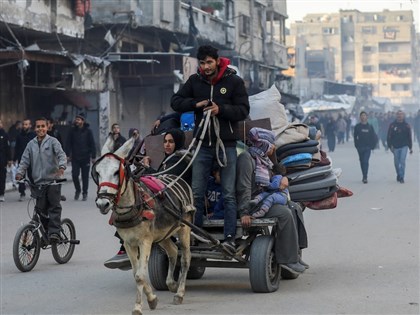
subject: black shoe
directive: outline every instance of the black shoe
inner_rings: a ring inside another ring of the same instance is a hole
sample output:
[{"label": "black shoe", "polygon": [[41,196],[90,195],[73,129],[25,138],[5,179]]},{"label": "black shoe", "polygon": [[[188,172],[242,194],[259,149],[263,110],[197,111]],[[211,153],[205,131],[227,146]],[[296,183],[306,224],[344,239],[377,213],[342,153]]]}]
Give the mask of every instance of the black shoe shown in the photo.
[{"label": "black shoe", "polygon": [[282,263],[281,268],[285,269],[291,273],[297,275],[304,272],[306,270],[305,266],[304,266],[298,262],[296,263],[283,264]]},{"label": "black shoe", "polygon": [[76,191],[75,193],[74,200],[79,200],[80,194],[81,193]]},{"label": "black shoe", "polygon": [[131,264],[127,254],[125,251],[120,250],[116,255],[104,262],[105,267],[112,269],[121,268],[131,267]]},{"label": "black shoe", "polygon": [[400,180],[401,185],[402,184],[404,184],[404,179],[402,177]]},{"label": "black shoe", "polygon": [[87,194],[83,194],[82,201],[87,201]]},{"label": "black shoe", "polygon": [[398,183],[399,182],[400,182],[401,179],[398,175],[396,179]]},{"label": "black shoe", "polygon": [[365,178],[362,180],[364,184],[367,184],[368,182],[366,178]]},{"label": "black shoe", "polygon": [[50,235],[49,236],[50,243],[58,243],[61,239],[59,235],[55,233],[54,233]]},{"label": "black shoe", "polygon": [[234,253],[236,252],[236,246],[234,237],[233,237],[229,235],[222,244],[224,248],[228,250],[229,252]]}]

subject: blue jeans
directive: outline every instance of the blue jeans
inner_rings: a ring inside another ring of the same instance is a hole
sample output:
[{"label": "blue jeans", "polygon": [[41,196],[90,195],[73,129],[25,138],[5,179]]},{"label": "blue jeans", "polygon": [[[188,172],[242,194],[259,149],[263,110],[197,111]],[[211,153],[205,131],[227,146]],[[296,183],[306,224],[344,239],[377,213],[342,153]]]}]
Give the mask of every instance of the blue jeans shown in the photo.
[{"label": "blue jeans", "polygon": [[364,148],[357,148],[361,168],[363,177],[363,179],[367,179],[369,165],[369,161],[371,153],[371,149],[366,147]]},{"label": "blue jeans", "polygon": [[[236,147],[226,147],[227,163],[227,167],[221,168],[220,172],[222,192],[224,200],[224,234],[225,238],[230,235],[235,237],[236,231],[237,210],[235,185],[236,183],[236,159],[237,161]],[[195,223],[198,227],[203,225],[203,219],[205,203],[205,195],[207,188],[208,179],[213,168],[213,164],[216,160],[216,153],[215,148],[207,147],[201,147],[193,163],[192,170],[192,189],[194,197],[194,204],[197,210],[195,217]]]},{"label": "blue jeans", "polygon": [[394,148],[394,153],[393,151],[394,157],[394,164],[397,175],[398,180],[404,179],[405,171],[405,163],[407,155],[408,150],[408,146],[403,146],[405,147],[398,148]]}]

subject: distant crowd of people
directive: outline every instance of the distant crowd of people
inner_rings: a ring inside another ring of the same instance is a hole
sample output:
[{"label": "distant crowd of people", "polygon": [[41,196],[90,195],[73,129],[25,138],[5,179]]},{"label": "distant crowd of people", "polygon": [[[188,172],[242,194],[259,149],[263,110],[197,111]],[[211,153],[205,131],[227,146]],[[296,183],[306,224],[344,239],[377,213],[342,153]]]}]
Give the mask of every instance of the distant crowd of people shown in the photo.
[{"label": "distant crowd of people", "polygon": [[[350,139],[354,138],[354,133],[355,127],[358,122],[358,118],[353,114],[341,114],[336,115],[328,113],[327,114],[311,115],[307,124],[315,127],[322,132],[323,137],[327,140],[327,144],[329,152],[334,152],[337,144],[342,144]],[[390,125],[397,119],[397,115],[399,111],[379,112],[370,111],[369,113],[365,112],[367,116],[367,122],[373,129],[378,139],[375,149],[379,149],[381,145],[387,152],[389,150],[388,139],[388,133]],[[415,114],[404,115],[404,121],[411,127],[412,137],[420,146],[420,110]]]},{"label": "distant crowd of people", "polygon": [[390,150],[394,156],[394,165],[397,175],[396,180],[401,183],[404,183],[405,171],[405,162],[407,154],[413,152],[412,148],[413,140],[418,142],[420,148],[420,109],[416,115],[411,115],[406,118],[405,114],[401,109],[395,112],[379,113],[361,111],[359,118],[359,123],[354,115],[338,114],[337,117],[331,114],[316,116],[314,115],[310,116],[308,124],[322,131],[324,138],[326,138],[329,152],[334,152],[337,144],[341,144],[348,140],[352,137],[359,156],[359,159],[362,172],[362,182],[368,184],[368,177],[369,161],[372,150],[379,149],[381,144],[385,151]]}]

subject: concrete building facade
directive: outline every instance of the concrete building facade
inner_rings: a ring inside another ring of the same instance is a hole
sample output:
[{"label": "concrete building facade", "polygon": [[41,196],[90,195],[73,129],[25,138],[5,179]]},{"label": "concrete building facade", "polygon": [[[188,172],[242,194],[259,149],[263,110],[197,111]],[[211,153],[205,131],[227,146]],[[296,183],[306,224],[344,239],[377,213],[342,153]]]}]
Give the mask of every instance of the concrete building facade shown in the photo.
[{"label": "concrete building facade", "polygon": [[264,0],[237,1],[233,0],[205,1],[158,0],[154,1],[123,0],[113,1],[91,0],[51,0],[15,1],[0,1],[0,83],[8,88],[0,91],[0,114],[7,127],[16,120],[41,113],[65,117],[65,123],[69,123],[76,112],[85,111],[94,128],[98,130],[96,137],[102,144],[112,123],[117,122],[121,125],[123,134],[127,135],[129,128],[138,127],[144,137],[150,132],[151,124],[161,113],[170,111],[170,98],[173,94],[197,68],[196,51],[199,45],[210,44],[218,48],[221,56],[228,57],[244,79],[250,95],[272,86],[279,72],[288,67],[285,40],[286,1]]},{"label": "concrete building facade", "polygon": [[[390,98],[393,104],[398,106],[411,104],[416,102],[415,95],[418,83],[414,68],[416,64],[415,29],[412,11],[393,11],[385,10],[381,12],[361,12],[357,10],[340,10],[340,12],[331,14],[307,14],[301,22],[292,23],[290,31],[290,43],[294,45],[303,40],[305,44],[306,62],[314,59],[309,56],[315,51],[327,50],[332,53],[334,61],[334,80],[341,82],[351,82],[372,85],[373,96]],[[319,60],[312,64],[305,64],[308,71],[308,78],[310,70],[318,67],[325,70],[322,66],[323,61]]]}]

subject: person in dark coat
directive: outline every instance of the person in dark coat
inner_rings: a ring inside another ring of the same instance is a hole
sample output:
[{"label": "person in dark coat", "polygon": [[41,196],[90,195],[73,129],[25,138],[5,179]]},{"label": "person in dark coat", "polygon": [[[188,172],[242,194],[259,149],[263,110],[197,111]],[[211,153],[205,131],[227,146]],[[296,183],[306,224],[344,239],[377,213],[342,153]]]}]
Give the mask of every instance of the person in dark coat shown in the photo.
[{"label": "person in dark coat", "polygon": [[195,117],[195,123],[194,134],[197,134],[200,123],[205,114],[210,114],[211,118],[209,126],[204,135],[203,143],[193,163],[192,188],[194,196],[194,204],[197,210],[194,223],[198,226],[202,226],[203,222],[207,184],[215,160],[219,160],[221,168],[221,182],[223,189],[225,214],[224,219],[224,246],[231,252],[235,251],[235,240],[237,211],[235,186],[236,170],[236,142],[237,138],[234,131],[239,122],[247,118],[250,109],[248,95],[243,80],[236,75],[236,71],[228,67],[229,59],[219,57],[217,49],[211,46],[200,46],[196,57],[199,61],[199,68],[196,74],[191,75],[187,81],[171,99],[171,106],[173,110],[182,113],[194,111]]},{"label": "person in dark coat", "polygon": [[[27,145],[32,139],[36,137],[36,133],[32,129],[31,119],[27,118],[23,120],[21,132],[16,136],[16,141],[15,151],[13,159],[16,164],[20,163],[21,158],[24,151]],[[20,196],[18,201],[24,201],[26,194],[26,185],[23,183],[19,183],[18,189]],[[28,172],[27,176],[32,182],[31,176],[31,172]]]},{"label": "person in dark coat", "polygon": [[376,146],[376,142],[377,137],[373,127],[368,122],[368,116],[366,112],[362,111],[360,114],[360,123],[356,124],[354,131],[354,144],[357,150],[359,157],[360,164],[362,172],[362,182],[366,184],[368,175],[369,163],[371,152]]},{"label": "person in dark coat", "polygon": [[4,196],[5,191],[6,175],[6,168],[9,164],[10,167],[12,163],[10,145],[8,135],[5,130],[4,130],[2,121],[0,119],[0,202],[4,202],[5,201]]},{"label": "person in dark coat", "polygon": [[333,152],[335,151],[336,143],[336,133],[337,135],[336,128],[336,123],[333,117],[331,115],[328,119],[328,120],[325,127],[325,134],[327,138],[327,141],[329,152]]},{"label": "person in dark coat", "polygon": [[[72,167],[72,177],[75,189],[75,194],[74,199],[77,200],[80,198],[80,194],[82,191],[82,200],[86,201],[88,196],[89,174],[91,162],[96,158],[96,150],[93,135],[88,123],[85,122],[85,117],[82,113],[75,117],[74,125],[71,129],[66,141],[66,153],[69,161],[71,161]],[[81,189],[79,178],[80,172],[82,176],[82,187]]]},{"label": "person in dark coat", "polygon": [[108,136],[108,137],[112,137],[113,141],[113,144],[112,153],[116,151],[126,142],[126,138],[122,136],[120,132],[120,128],[119,124],[115,123],[111,125],[111,131]]},{"label": "person in dark coat", "polygon": [[14,156],[14,154],[16,143],[16,139],[19,133],[21,132],[22,128],[22,121],[18,120],[9,128],[8,133],[9,140],[10,144],[12,157]]},{"label": "person in dark coat", "polygon": [[397,175],[397,181],[404,184],[405,167],[405,163],[407,155],[408,149],[411,155],[413,153],[412,146],[412,133],[410,125],[405,121],[404,116],[405,116],[403,111],[399,110],[396,115],[396,120],[389,126],[387,140],[388,145],[390,149],[394,156],[394,164]]},{"label": "person in dark coat", "polygon": [[54,120],[50,117],[48,118],[47,119],[48,125],[48,129],[47,134],[51,136],[56,138],[60,143],[63,146],[62,138],[60,133],[58,129],[56,128],[54,124]]}]

